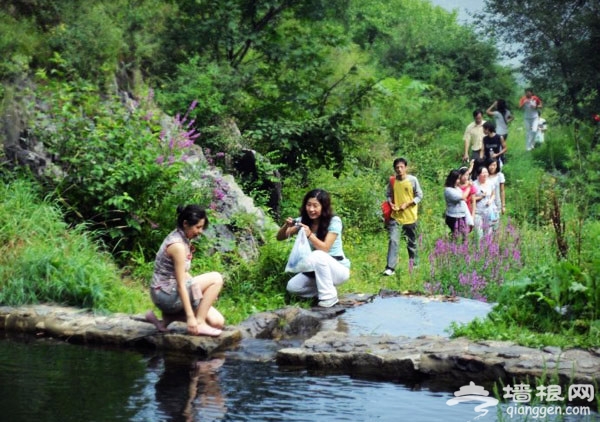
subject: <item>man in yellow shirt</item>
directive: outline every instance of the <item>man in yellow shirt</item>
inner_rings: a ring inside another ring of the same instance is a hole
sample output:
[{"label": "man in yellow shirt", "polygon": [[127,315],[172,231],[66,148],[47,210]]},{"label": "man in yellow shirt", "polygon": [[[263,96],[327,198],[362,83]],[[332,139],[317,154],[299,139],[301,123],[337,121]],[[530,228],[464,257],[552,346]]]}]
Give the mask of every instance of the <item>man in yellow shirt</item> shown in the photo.
[{"label": "man in yellow shirt", "polygon": [[[479,158],[481,148],[484,135],[483,129],[483,125],[485,122],[483,119],[483,112],[480,110],[474,110],[473,115],[474,121],[469,124],[466,129],[463,136],[464,144],[464,148],[463,161],[467,162],[473,159]],[[469,155],[469,149],[471,150]]]},{"label": "man in yellow shirt", "polygon": [[399,229],[401,228],[407,243],[407,248],[409,259],[409,270],[418,264],[417,241],[417,233],[418,203],[423,199],[423,193],[417,178],[414,176],[407,174],[407,160],[404,158],[395,158],[393,165],[396,176],[392,183],[388,183],[387,192],[387,199],[392,208],[391,218],[387,224],[387,228],[389,233],[389,240],[387,258],[387,265],[382,275],[389,276],[394,275],[398,259],[399,240],[400,234]]}]

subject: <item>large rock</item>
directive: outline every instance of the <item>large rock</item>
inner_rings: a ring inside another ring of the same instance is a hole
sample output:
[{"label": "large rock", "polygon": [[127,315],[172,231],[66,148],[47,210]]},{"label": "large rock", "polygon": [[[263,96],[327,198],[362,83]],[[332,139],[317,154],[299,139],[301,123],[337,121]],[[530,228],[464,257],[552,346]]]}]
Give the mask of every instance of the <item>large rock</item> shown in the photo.
[{"label": "large rock", "polygon": [[389,380],[402,381],[420,380],[432,377],[465,383],[471,381],[480,382],[532,378],[541,378],[545,376],[557,376],[560,383],[565,384],[570,382],[591,384],[600,382],[600,355],[593,351],[573,349],[563,351],[558,348],[537,349],[520,346],[510,342],[490,341],[473,342],[463,338],[456,339],[434,336],[425,336],[417,338],[382,336],[350,336],[346,333],[333,331],[321,331],[298,347],[280,349],[276,357],[277,363],[284,366],[303,367],[314,370],[329,370],[355,375],[367,375]]},{"label": "large rock", "polygon": [[0,307],[0,329],[9,332],[26,333],[38,336],[51,337],[64,340],[70,343],[85,344],[111,345],[125,347],[146,347],[192,353],[202,356],[208,356],[214,353],[231,347],[241,339],[241,332],[234,328],[228,328],[218,337],[191,336],[186,334],[185,324],[173,323],[169,333],[159,333],[153,325],[144,321],[142,317],[123,314],[99,315],[90,311],[76,308],[44,305],[31,305],[22,307]]},{"label": "large rock", "polygon": [[335,310],[323,311],[311,311],[296,307],[288,307],[271,312],[264,312],[253,315],[238,326],[245,337],[264,339],[275,339],[294,338],[298,337],[307,338],[317,333],[321,326],[321,321],[325,318],[335,315]]}]

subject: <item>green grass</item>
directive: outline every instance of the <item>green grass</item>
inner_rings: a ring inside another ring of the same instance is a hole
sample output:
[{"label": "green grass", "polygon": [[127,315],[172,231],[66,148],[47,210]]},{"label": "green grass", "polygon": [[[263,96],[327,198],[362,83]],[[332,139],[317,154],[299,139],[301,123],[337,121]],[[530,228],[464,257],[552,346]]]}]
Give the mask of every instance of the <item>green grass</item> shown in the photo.
[{"label": "green grass", "polygon": [[579,347],[584,348],[597,346],[600,341],[599,337],[594,338],[587,334],[580,333],[573,329],[563,331],[558,335],[554,333],[536,331],[524,326],[513,323],[510,321],[504,321],[500,316],[493,319],[478,319],[468,324],[453,324],[451,328],[453,337],[459,337],[464,336],[474,340],[488,340],[511,341],[524,346],[537,348],[541,348],[547,346],[552,346],[564,348]]},{"label": "green grass", "polygon": [[58,208],[37,198],[33,186],[26,181],[18,181],[4,186],[1,191],[0,216],[0,303],[4,305],[19,305],[30,303],[46,302],[90,308],[100,311],[138,312],[150,305],[148,295],[139,288],[125,285],[120,276],[121,272],[114,263],[110,255],[101,251],[84,227],[68,228],[64,222]]}]

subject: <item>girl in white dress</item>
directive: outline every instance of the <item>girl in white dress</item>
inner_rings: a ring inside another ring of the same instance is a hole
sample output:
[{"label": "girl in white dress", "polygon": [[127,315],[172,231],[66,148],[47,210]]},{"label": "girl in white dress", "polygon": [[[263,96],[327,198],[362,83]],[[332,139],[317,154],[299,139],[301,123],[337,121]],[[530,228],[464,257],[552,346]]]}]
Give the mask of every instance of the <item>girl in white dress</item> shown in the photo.
[{"label": "girl in white dress", "polygon": [[486,234],[490,234],[493,229],[492,223],[494,220],[494,216],[495,206],[494,201],[495,195],[493,182],[489,180],[489,173],[487,167],[480,167],[477,172],[477,179],[473,184],[477,190],[475,197],[476,204],[474,226],[478,239],[480,239]]}]

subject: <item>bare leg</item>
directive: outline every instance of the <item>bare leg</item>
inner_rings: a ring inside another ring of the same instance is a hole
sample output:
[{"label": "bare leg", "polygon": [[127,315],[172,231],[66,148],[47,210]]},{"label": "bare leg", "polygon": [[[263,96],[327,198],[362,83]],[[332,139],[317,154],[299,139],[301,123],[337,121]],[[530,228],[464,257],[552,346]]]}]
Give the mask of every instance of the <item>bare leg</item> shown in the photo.
[{"label": "bare leg", "polygon": [[164,322],[158,319],[158,318],[152,310],[149,310],[145,315],[146,321],[153,324],[159,332],[166,332],[168,331]]},{"label": "bare leg", "polygon": [[206,322],[211,326],[218,329],[223,329],[225,325],[225,319],[221,313],[215,308],[211,307],[208,312]]},{"label": "bare leg", "polygon": [[209,319],[209,313],[220,292],[223,285],[223,280],[221,274],[217,272],[211,272],[195,277],[194,281],[200,284],[203,296],[196,311],[196,317],[198,324],[198,331],[200,335],[217,336],[221,334],[221,329],[214,328],[207,322],[210,321],[219,325],[224,324],[224,319],[221,321],[215,313],[216,309],[212,311]]},{"label": "bare leg", "polygon": [[159,332],[168,332],[168,327],[172,322],[177,321],[181,321],[185,322],[186,320],[184,314],[162,314],[163,318],[164,319],[160,320],[158,318],[152,310],[149,310],[145,315],[146,321],[152,323],[156,327]]}]

